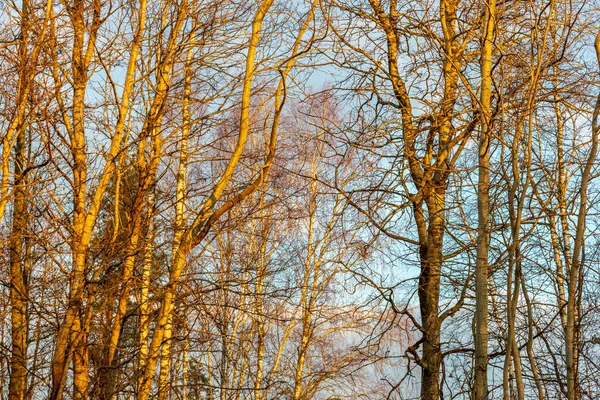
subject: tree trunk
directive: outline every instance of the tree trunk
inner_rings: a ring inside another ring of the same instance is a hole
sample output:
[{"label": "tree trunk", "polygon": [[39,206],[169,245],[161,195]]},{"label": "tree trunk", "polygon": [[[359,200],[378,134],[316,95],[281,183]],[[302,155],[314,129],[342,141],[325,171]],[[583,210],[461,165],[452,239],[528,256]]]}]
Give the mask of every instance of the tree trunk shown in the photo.
[{"label": "tree trunk", "polygon": [[[587,214],[588,186],[592,168],[596,158],[600,129],[598,122],[600,111],[600,95],[597,100],[593,114],[590,151],[582,172],[581,184],[579,194],[579,209],[573,251],[572,263],[569,273],[567,307],[567,325],[565,335],[568,400],[578,400],[581,396],[577,382],[578,372],[580,325],[579,317],[581,304],[580,303],[580,282],[584,261],[584,245]],[[600,32],[595,39],[595,49],[599,67],[600,65]]]},{"label": "tree trunk", "polygon": [[432,193],[427,205],[430,213],[430,220],[427,232],[427,242],[420,245],[421,263],[421,271],[419,279],[418,296],[419,296],[423,338],[421,394],[421,399],[434,400],[440,400],[440,390],[439,381],[442,356],[440,340],[441,326],[441,321],[439,313],[439,302],[441,271],[443,258],[443,234],[444,218],[443,205],[445,201],[445,191],[442,187]]},{"label": "tree trunk", "polygon": [[475,400],[487,400],[488,396],[487,374],[488,354],[488,256],[490,232],[490,201],[489,197],[490,175],[490,147],[492,122],[491,117],[492,53],[495,18],[495,0],[490,0],[485,13],[485,24],[481,62],[481,132],[479,143],[478,192],[478,227],[477,258],[475,275],[476,291],[475,332]]},{"label": "tree trunk", "polygon": [[10,287],[11,307],[11,328],[12,350],[10,363],[11,367],[9,390],[9,400],[24,400],[27,389],[27,354],[28,320],[27,314],[28,298],[28,279],[29,273],[24,253],[24,242],[26,233],[27,217],[27,195],[25,169],[25,130],[20,128],[15,147],[15,158],[14,165],[15,183],[12,229],[10,240],[10,261],[11,283]]}]

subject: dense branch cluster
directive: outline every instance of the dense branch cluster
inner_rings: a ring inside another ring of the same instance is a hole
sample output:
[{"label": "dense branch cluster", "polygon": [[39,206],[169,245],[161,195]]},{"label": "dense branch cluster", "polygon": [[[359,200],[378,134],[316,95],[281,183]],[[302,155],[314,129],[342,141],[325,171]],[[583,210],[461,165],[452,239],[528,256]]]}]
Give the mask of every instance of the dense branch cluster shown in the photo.
[{"label": "dense branch cluster", "polygon": [[600,399],[600,255],[598,251],[598,155],[600,100],[600,5],[594,0],[503,1],[447,0],[254,0],[113,0],[25,0],[0,2],[0,296],[0,399],[200,399],[204,400],[415,399]]}]

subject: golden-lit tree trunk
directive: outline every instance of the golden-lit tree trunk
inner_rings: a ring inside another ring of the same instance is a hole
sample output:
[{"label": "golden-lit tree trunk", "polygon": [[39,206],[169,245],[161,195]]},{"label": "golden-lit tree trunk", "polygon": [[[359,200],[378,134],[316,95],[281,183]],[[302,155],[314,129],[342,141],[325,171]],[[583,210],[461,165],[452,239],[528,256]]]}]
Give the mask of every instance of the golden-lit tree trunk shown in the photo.
[{"label": "golden-lit tree trunk", "polygon": [[186,337],[183,346],[183,350],[182,373],[182,386],[183,384],[181,396],[182,400],[187,400],[188,387],[189,365],[189,352],[190,346],[189,341],[189,337]]},{"label": "golden-lit tree trunk", "polygon": [[[23,400],[27,389],[27,350],[28,328],[27,306],[28,302],[28,268],[24,253],[24,243],[27,227],[27,185],[25,173],[26,166],[25,145],[26,140],[25,107],[34,75],[36,60],[28,60],[29,54],[28,46],[30,41],[32,18],[29,2],[25,0],[22,4],[20,33],[21,39],[19,46],[19,77],[16,102],[17,107],[12,126],[12,132],[8,132],[2,148],[3,153],[10,154],[9,147],[12,138],[8,135],[15,135],[16,142],[14,146],[14,194],[9,256],[10,270],[11,335],[11,346],[9,400]],[[3,168],[3,180],[8,181],[8,168]],[[7,198],[7,190],[2,190],[2,199]],[[3,159],[3,164],[9,161]]]},{"label": "golden-lit tree trunk", "polygon": [[161,352],[159,370],[158,395],[158,400],[166,400],[169,392],[170,386],[169,375],[170,371],[171,357],[172,335],[173,326],[172,321],[173,317],[172,313],[165,328]]},{"label": "golden-lit tree trunk", "polygon": [[[195,32],[192,31],[185,66],[184,90],[182,102],[182,109],[183,117],[180,142],[179,164],[176,179],[175,220],[172,252],[173,250],[174,254],[178,250],[184,230],[187,180],[188,156],[188,145],[190,126],[190,99],[192,87],[191,82],[193,74],[192,68],[193,54],[195,47]],[[169,389],[169,379],[172,339],[172,331],[173,327],[172,320],[173,316],[171,314],[165,330],[161,352],[158,395],[159,400],[166,400]],[[187,350],[185,350],[184,358],[187,358]],[[187,360],[183,363],[187,366]]]},{"label": "golden-lit tree trunk", "polygon": [[[185,64],[184,93],[183,91],[182,109],[183,117],[181,133],[179,163],[176,179],[175,220],[172,252],[177,252],[184,232],[187,182],[188,156],[188,144],[190,129],[190,100],[192,89],[191,81],[193,74],[192,65],[195,46],[195,40],[196,32],[191,32],[190,43]],[[165,330],[161,352],[160,370],[159,379],[159,400],[166,400],[169,388],[169,377],[172,341],[172,331],[173,327],[172,320],[173,316],[171,315]],[[186,349],[184,357],[187,360],[187,350]],[[183,362],[187,367],[187,361]]]},{"label": "golden-lit tree trunk", "polygon": [[10,400],[24,400],[28,391],[27,384],[28,368],[27,364],[28,324],[27,306],[29,301],[28,282],[30,272],[26,255],[25,243],[27,231],[28,212],[27,207],[29,193],[27,189],[26,140],[27,119],[28,105],[39,62],[38,58],[48,31],[47,26],[50,16],[51,2],[46,3],[44,20],[38,20],[31,8],[35,5],[26,0],[21,3],[20,28],[20,39],[18,51],[18,75],[15,111],[10,125],[2,141],[2,180],[0,184],[0,220],[3,216],[6,204],[11,197],[8,192],[10,152],[14,149],[14,167],[12,225],[9,244],[11,325],[11,340],[10,379],[8,395]]},{"label": "golden-lit tree trunk", "polygon": [[9,388],[9,400],[24,400],[27,389],[27,378],[28,374],[27,361],[28,321],[27,311],[28,297],[28,280],[29,272],[28,261],[25,256],[24,244],[27,227],[27,184],[25,172],[25,165],[26,159],[25,152],[26,130],[20,128],[15,147],[14,176],[14,195],[12,229],[10,237],[11,305],[11,337],[12,343],[10,383]]},{"label": "golden-lit tree trunk", "polygon": [[70,137],[70,149],[73,159],[73,209],[71,246],[72,254],[72,266],[70,275],[69,300],[65,317],[59,328],[52,364],[52,386],[51,399],[60,399],[66,379],[69,358],[68,351],[78,353],[74,368],[73,383],[74,387],[73,398],[77,400],[87,398],[88,373],[87,366],[83,367],[78,364],[87,362],[85,328],[81,320],[83,316],[86,280],[86,255],[93,225],[93,220],[86,220],[87,180],[87,160],[85,136],[85,98],[86,88],[89,78],[89,68],[94,52],[96,36],[100,23],[100,3],[96,0],[93,5],[93,21],[88,32],[85,2],[80,0],[74,2],[70,16],[74,32],[72,55],[73,93],[71,112],[71,119],[64,121]]},{"label": "golden-lit tree trunk", "polygon": [[490,175],[490,146],[492,134],[491,101],[492,79],[492,59],[495,17],[495,0],[489,0],[485,12],[483,45],[481,59],[481,87],[480,91],[481,123],[481,130],[479,142],[478,191],[478,228],[477,259],[475,275],[476,293],[475,328],[475,400],[488,400],[487,369],[488,355],[488,257],[490,234],[490,201],[489,197]]},{"label": "golden-lit tree trunk", "polygon": [[73,349],[73,399],[88,399],[89,374],[89,370],[88,366],[89,362],[88,341],[88,326],[86,323],[87,319],[85,315],[76,315],[72,330],[75,335],[75,337],[72,343]]},{"label": "golden-lit tree trunk", "polygon": [[148,224],[148,228],[145,240],[145,245],[143,250],[142,271],[140,286],[139,303],[139,345],[138,368],[138,379],[137,383],[138,391],[141,384],[142,373],[146,365],[148,356],[148,348],[150,317],[150,306],[149,302],[150,284],[150,276],[153,264],[153,259],[152,254],[154,246],[154,223],[153,223],[155,203],[155,192],[151,190],[146,203],[146,213]]}]

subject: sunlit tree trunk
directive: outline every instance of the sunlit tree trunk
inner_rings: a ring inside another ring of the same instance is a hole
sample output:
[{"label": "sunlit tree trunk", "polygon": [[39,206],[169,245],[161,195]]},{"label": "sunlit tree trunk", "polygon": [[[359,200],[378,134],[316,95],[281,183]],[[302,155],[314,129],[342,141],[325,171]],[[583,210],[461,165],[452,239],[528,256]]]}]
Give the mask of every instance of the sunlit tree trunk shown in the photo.
[{"label": "sunlit tree trunk", "polygon": [[11,366],[9,393],[9,400],[24,400],[27,389],[27,378],[28,374],[27,361],[28,333],[28,318],[27,314],[28,296],[28,286],[29,268],[24,249],[28,218],[27,209],[27,185],[25,167],[26,158],[25,151],[26,131],[22,127],[19,132],[15,146],[14,177],[14,194],[12,228],[10,238],[11,304],[11,337],[12,341]]},{"label": "sunlit tree trunk", "polygon": [[153,189],[149,194],[146,204],[146,218],[148,222],[148,227],[145,239],[145,245],[143,250],[142,269],[139,299],[139,348],[137,385],[138,391],[141,383],[142,373],[146,365],[148,356],[148,341],[150,334],[149,326],[150,324],[150,278],[153,265],[154,233],[154,223],[153,223],[155,204],[155,193]]},{"label": "sunlit tree trunk", "polygon": [[481,60],[481,131],[479,143],[478,190],[478,235],[476,272],[475,351],[475,400],[487,400],[488,396],[487,374],[488,350],[488,258],[490,231],[490,201],[489,197],[490,175],[490,148],[492,133],[491,104],[492,76],[492,58],[495,18],[495,0],[490,0],[485,11],[483,46]]},{"label": "sunlit tree trunk", "polygon": [[170,386],[169,374],[170,374],[171,355],[172,339],[172,334],[173,326],[172,322],[173,316],[171,315],[165,329],[161,353],[159,369],[158,394],[158,400],[166,400],[169,392]]},{"label": "sunlit tree trunk", "polygon": [[18,76],[15,109],[11,122],[2,142],[2,180],[0,184],[0,220],[4,214],[5,206],[11,197],[8,193],[9,187],[9,155],[14,148],[14,167],[12,224],[9,242],[11,325],[11,340],[10,379],[8,394],[9,400],[24,400],[27,393],[28,366],[27,362],[28,330],[29,318],[27,314],[29,299],[29,261],[26,255],[26,237],[28,217],[27,162],[26,150],[27,146],[26,129],[32,123],[27,120],[27,113],[34,111],[27,108],[39,63],[38,58],[48,32],[47,23],[50,17],[51,2],[46,3],[44,20],[37,19],[31,8],[36,5],[27,0],[21,3],[20,28],[19,32],[20,38],[17,63]]},{"label": "sunlit tree trunk", "polygon": [[72,253],[72,266],[70,275],[69,298],[66,314],[58,332],[52,365],[52,391],[51,396],[52,400],[61,398],[68,366],[68,351],[77,353],[74,369],[73,384],[73,398],[78,400],[87,398],[88,375],[87,365],[83,366],[79,363],[87,363],[85,327],[81,320],[84,313],[84,307],[86,276],[86,255],[93,225],[93,220],[86,220],[87,182],[87,160],[85,134],[85,96],[90,64],[94,53],[96,36],[100,23],[100,11],[101,5],[97,0],[93,4],[93,20],[89,31],[87,27],[85,1],[77,0],[73,5],[70,18],[73,25],[74,35],[72,54],[73,94],[70,119],[64,121],[70,137],[70,149],[73,160],[73,200],[72,239],[71,245]]}]

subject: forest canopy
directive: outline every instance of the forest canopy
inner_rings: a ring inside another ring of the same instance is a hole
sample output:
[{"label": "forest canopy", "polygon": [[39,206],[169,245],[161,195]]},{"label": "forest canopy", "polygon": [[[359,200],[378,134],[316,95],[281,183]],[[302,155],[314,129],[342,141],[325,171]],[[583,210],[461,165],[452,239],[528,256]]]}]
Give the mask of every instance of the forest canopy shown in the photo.
[{"label": "forest canopy", "polygon": [[411,0],[156,0],[0,0],[0,399],[317,400],[366,399],[538,399],[595,400],[600,398],[600,290],[598,145],[600,130],[600,4],[594,0]]}]

